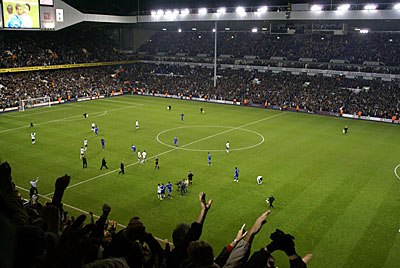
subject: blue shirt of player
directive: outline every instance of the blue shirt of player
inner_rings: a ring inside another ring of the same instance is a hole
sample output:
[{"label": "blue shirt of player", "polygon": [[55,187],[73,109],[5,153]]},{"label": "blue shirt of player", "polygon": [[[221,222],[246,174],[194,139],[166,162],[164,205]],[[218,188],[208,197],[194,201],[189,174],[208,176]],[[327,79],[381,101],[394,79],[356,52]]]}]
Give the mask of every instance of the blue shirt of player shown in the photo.
[{"label": "blue shirt of player", "polygon": [[174,138],[174,143],[176,146],[178,139],[177,138]]},{"label": "blue shirt of player", "polygon": [[168,190],[169,194],[172,190],[172,185],[173,184],[170,183],[166,184],[166,186]]},{"label": "blue shirt of player", "polygon": [[17,16],[19,15],[15,15],[11,17],[10,18],[7,25],[10,28],[21,28],[22,26],[22,22],[21,17]]},{"label": "blue shirt of player", "polygon": [[208,159],[210,162],[211,158],[211,154],[208,154]]},{"label": "blue shirt of player", "polygon": [[184,116],[184,114],[181,114],[181,120],[183,120]]},{"label": "blue shirt of player", "polygon": [[98,127],[96,126],[94,130],[95,130],[96,136],[98,132]]},{"label": "blue shirt of player", "polygon": [[136,151],[136,147],[132,145],[131,147],[133,151]]},{"label": "blue shirt of player", "polygon": [[235,172],[235,176],[238,177],[239,175],[239,171],[236,167]]},{"label": "blue shirt of player", "polygon": [[104,139],[101,139],[101,144],[103,148],[105,146],[105,142]]},{"label": "blue shirt of player", "polygon": [[165,193],[165,187],[166,189],[165,185],[162,185],[161,188],[161,192],[164,193]]}]

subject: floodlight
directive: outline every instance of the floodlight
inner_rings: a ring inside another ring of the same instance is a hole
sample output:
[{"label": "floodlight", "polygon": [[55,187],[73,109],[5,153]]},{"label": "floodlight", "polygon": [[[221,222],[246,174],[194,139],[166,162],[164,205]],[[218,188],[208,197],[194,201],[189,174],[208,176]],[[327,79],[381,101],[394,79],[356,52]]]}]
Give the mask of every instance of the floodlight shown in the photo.
[{"label": "floodlight", "polygon": [[226,31],[229,31],[231,29],[229,28],[225,28]]},{"label": "floodlight", "polygon": [[259,30],[257,28],[253,28],[252,31],[254,33],[255,33]]},{"label": "floodlight", "polygon": [[337,10],[340,11],[345,11],[349,10],[350,6],[350,4],[345,4],[338,6]]},{"label": "floodlight", "polygon": [[216,32],[216,29],[214,28],[213,27],[212,32]]},{"label": "floodlight", "polygon": [[172,12],[171,10],[166,10],[165,15],[169,16],[173,13]]},{"label": "floodlight", "polygon": [[257,12],[262,13],[264,13],[268,11],[268,7],[267,6],[263,6],[259,8],[258,7]]},{"label": "floodlight", "polygon": [[164,11],[161,9],[160,8],[157,12],[157,15],[162,16],[160,15],[164,15]]},{"label": "floodlight", "polygon": [[205,8],[200,8],[198,11],[198,13],[202,15],[207,14],[207,9]]},{"label": "floodlight", "polygon": [[311,11],[321,11],[322,10],[322,6],[320,5],[312,5],[311,7]]},{"label": "floodlight", "polygon": [[364,9],[367,10],[376,10],[377,9],[377,5],[375,4],[368,4],[364,6]]},{"label": "floodlight", "polygon": [[187,9],[182,9],[181,12],[182,15],[186,15],[190,14],[190,13],[189,9],[185,8]]},{"label": "floodlight", "polygon": [[400,10],[400,3],[396,4],[395,4],[393,8],[396,10]]},{"label": "floodlight", "polygon": [[366,34],[370,31],[367,29],[360,29],[360,33],[362,34]]},{"label": "floodlight", "polygon": [[224,7],[220,7],[222,8],[217,9],[217,13],[220,14],[225,14],[226,12],[226,8]]},{"label": "floodlight", "polygon": [[268,29],[263,27],[262,30],[264,31],[268,31],[266,30]]},{"label": "floodlight", "polygon": [[174,17],[175,16],[179,15],[179,10],[175,9],[173,12]]},{"label": "floodlight", "polygon": [[165,28],[161,29],[164,31],[167,31],[167,29]]},{"label": "floodlight", "polygon": [[179,28],[178,31],[179,33],[182,32],[182,29]]},{"label": "floodlight", "polygon": [[236,9],[236,13],[238,13],[240,15],[245,15],[246,11],[245,12],[245,8],[241,7],[237,7]]},{"label": "floodlight", "polygon": [[192,28],[193,31],[196,31],[198,29],[196,28]]},{"label": "floodlight", "polygon": [[151,10],[151,15],[153,16],[157,15],[157,12],[153,10],[152,12]]},{"label": "floodlight", "polygon": [[203,37],[200,35],[197,37],[200,39]]}]

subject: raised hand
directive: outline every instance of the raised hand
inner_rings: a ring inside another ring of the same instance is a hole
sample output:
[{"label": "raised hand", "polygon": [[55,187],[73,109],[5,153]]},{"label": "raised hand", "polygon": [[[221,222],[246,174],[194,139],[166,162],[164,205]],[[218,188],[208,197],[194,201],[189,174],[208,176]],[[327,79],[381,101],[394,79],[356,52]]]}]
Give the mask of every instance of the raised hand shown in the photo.
[{"label": "raised hand", "polygon": [[206,211],[210,208],[213,201],[213,199],[210,199],[207,204],[206,199],[206,194],[203,192],[201,192],[199,196],[200,201],[202,209],[206,210]]},{"label": "raised hand", "polygon": [[235,239],[237,243],[239,241],[246,236],[247,232],[244,228],[246,224],[243,224],[243,225],[239,231],[238,232]]}]

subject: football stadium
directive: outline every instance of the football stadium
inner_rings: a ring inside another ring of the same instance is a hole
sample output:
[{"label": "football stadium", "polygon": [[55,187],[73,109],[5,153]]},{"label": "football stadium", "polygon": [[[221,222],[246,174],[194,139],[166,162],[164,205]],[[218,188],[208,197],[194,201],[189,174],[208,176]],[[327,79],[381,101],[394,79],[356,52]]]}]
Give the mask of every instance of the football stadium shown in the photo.
[{"label": "football stadium", "polygon": [[400,2],[364,1],[245,1],[141,1],[3,0],[1,4],[0,42],[0,268],[37,267],[65,268],[94,267],[239,267],[243,268],[284,267],[400,267],[400,129]]}]

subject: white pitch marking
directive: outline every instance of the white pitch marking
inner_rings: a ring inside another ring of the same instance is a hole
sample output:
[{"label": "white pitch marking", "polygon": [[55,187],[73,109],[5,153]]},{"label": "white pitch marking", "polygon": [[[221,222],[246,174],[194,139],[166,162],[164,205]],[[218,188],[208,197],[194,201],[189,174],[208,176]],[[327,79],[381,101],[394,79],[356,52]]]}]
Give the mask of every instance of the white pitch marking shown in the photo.
[{"label": "white pitch marking", "polygon": [[400,180],[400,176],[397,174],[397,170],[400,166],[400,164],[396,166],[394,170],[394,173],[399,180]]},{"label": "white pitch marking", "polygon": [[[159,136],[166,132],[178,129],[191,128],[200,128],[198,127],[205,128],[229,128],[230,130],[234,130],[238,129],[234,127],[222,126],[185,126],[183,127],[178,127],[165,130],[161,132],[157,135],[156,140],[160,143],[166,146],[173,148],[180,149],[188,151],[211,152],[224,152],[227,150],[223,149],[213,149],[215,150],[209,149],[193,149],[183,148],[184,146],[180,147],[176,147],[172,145],[162,142],[159,138]],[[242,128],[238,128],[241,130],[249,132],[257,135],[261,137],[261,141],[258,143],[250,146],[233,149],[230,149],[230,151],[237,151],[249,149],[256,147],[262,144],[265,140],[264,136],[258,132]],[[189,145],[191,144],[187,144],[185,146]]]},{"label": "white pitch marking", "polygon": [[[91,178],[77,183],[70,186],[68,186],[66,190],[77,186],[91,181],[96,179],[102,177],[120,170],[119,168],[114,170],[113,170],[96,176]],[[158,154],[159,156],[170,152],[176,149],[174,148],[159,154]],[[125,167],[126,168],[133,166],[139,163],[139,161],[137,161],[135,162],[130,164]],[[43,196],[47,197],[55,193],[53,192],[52,192],[45,195]],[[146,159],[149,160],[154,158],[158,155],[155,155],[153,156]]]},{"label": "white pitch marking", "polygon": [[13,118],[17,118],[30,116],[34,116],[38,114],[40,114],[52,112],[57,112],[63,110],[76,108],[74,107],[67,107],[58,109],[48,110],[47,109],[53,107],[42,107],[47,110],[45,111],[38,112],[32,113],[27,113],[22,115],[18,115],[4,114],[4,116],[7,116]]},{"label": "white pitch marking", "polygon": [[[87,118],[76,118],[78,117],[82,117],[82,115],[77,115],[75,116],[58,119],[47,121],[39,123],[35,123],[35,125],[39,125],[51,123],[56,122],[75,121],[81,120],[85,120]],[[106,110],[103,112],[95,112],[91,113],[92,115],[95,114],[101,113],[103,114],[90,118],[95,118],[106,115],[108,111],[109,112],[125,109],[138,107],[136,106],[131,106],[129,107],[123,107],[114,109]],[[16,130],[24,128],[29,128],[29,126],[22,126],[20,127],[12,128],[10,129],[0,130],[0,133]]]},{"label": "white pitch marking", "polygon": [[[196,141],[191,142],[180,147],[181,148],[185,147],[190,145],[201,141],[227,132],[236,129],[256,123],[262,121],[270,119],[283,114],[285,113],[280,113],[275,115],[265,118],[246,124],[242,126],[232,128],[232,129],[203,138]],[[113,170],[88,179],[72,185],[67,188],[66,190],[77,186],[91,181],[96,179],[102,177],[120,170],[119,168],[114,170]],[[175,150],[177,149],[175,148],[166,151],[148,158],[148,160],[155,158],[158,155],[158,156],[166,154]],[[138,164],[139,162],[137,161],[126,166],[126,168]],[[53,192],[45,195],[46,197],[53,194]]]}]

